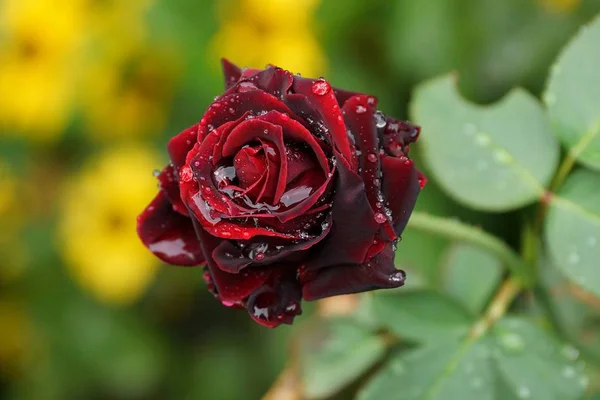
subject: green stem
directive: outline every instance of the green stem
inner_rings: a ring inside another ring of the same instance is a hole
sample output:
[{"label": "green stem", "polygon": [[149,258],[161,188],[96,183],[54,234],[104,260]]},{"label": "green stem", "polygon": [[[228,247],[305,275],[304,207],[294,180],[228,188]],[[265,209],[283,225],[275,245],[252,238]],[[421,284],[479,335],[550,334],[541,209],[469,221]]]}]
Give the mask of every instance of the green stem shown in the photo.
[{"label": "green stem", "polygon": [[520,258],[518,254],[501,240],[479,228],[468,225],[459,221],[435,216],[421,212],[413,212],[408,224],[410,228],[424,231],[447,238],[454,241],[472,244],[479,247],[487,250],[496,256],[504,264],[505,264],[524,286],[530,286],[533,282],[531,274],[531,268]]},{"label": "green stem", "polygon": [[486,333],[495,323],[499,319],[503,316],[512,302],[520,292],[523,287],[521,283],[512,277],[511,277],[504,281],[489,304],[484,314],[475,324],[471,330],[469,337],[474,340],[478,339]]}]

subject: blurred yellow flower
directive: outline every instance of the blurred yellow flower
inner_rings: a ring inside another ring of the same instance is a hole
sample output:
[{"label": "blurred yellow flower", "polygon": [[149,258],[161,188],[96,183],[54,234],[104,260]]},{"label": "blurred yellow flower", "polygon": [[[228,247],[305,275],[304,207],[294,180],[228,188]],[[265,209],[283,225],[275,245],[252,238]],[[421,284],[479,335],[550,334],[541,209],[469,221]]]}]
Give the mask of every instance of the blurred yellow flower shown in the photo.
[{"label": "blurred yellow flower", "polygon": [[152,151],[137,146],[135,147],[121,147],[104,153],[89,161],[77,175],[72,177],[64,191],[64,198],[59,226],[59,245],[67,262],[71,276],[78,284],[102,302],[118,305],[129,304],[141,296],[154,277],[157,271],[157,263],[154,258],[141,243],[136,234],[136,216],[156,193],[156,182],[151,173],[159,163],[159,157]]},{"label": "blurred yellow flower", "polygon": [[578,8],[582,0],[537,0],[544,8],[552,12],[559,13],[568,13],[572,12]]},{"label": "blurred yellow flower", "polygon": [[107,56],[102,58],[86,72],[83,85],[86,89],[82,94],[82,105],[88,131],[93,138],[99,140],[111,140],[117,138],[127,139],[149,132],[160,132],[166,122],[167,106],[173,95],[174,84],[178,70],[178,58],[169,52],[153,48],[130,50],[127,55]]},{"label": "blurred yellow flower", "polygon": [[2,340],[0,340],[0,372],[11,377],[17,376],[24,366],[26,354],[31,345],[31,334],[32,332],[29,319],[23,308],[22,304],[14,300],[0,299],[0,327],[2,327]]},{"label": "blurred yellow flower", "polygon": [[78,51],[82,42],[82,29],[85,24],[80,0],[5,0],[0,3],[0,129],[10,132],[17,131],[26,131],[32,139],[41,140],[51,139],[65,127],[69,120],[76,79],[76,70]]},{"label": "blurred yellow flower", "polygon": [[290,27],[309,26],[312,22],[313,15],[321,0],[241,0],[240,6],[242,14],[257,25],[263,26],[266,28],[272,28],[285,30]]},{"label": "blurred yellow flower", "polygon": [[273,64],[289,70],[313,77],[323,75],[325,68],[326,61],[319,43],[312,30],[312,17],[318,4],[318,0],[268,0],[264,1],[252,0],[239,0],[234,7],[220,12],[229,18],[221,18],[222,24],[218,32],[214,35],[209,50],[212,58],[221,57],[226,57],[237,65],[261,68],[268,64]]}]

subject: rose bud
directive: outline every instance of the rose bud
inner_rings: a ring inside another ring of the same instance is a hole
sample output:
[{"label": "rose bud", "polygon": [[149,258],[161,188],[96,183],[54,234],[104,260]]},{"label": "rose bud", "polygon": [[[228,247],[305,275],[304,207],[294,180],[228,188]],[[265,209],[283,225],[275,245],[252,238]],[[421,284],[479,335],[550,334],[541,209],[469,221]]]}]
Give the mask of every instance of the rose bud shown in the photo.
[{"label": "rose bud", "polygon": [[272,65],[263,70],[239,68],[223,59],[226,89],[208,108],[200,121],[171,139],[167,146],[171,161],[158,176],[161,191],[138,218],[138,234],[145,245],[165,263],[186,266],[205,266],[204,277],[212,293],[227,307],[245,307],[254,320],[268,327],[291,322],[301,311],[301,301],[404,285],[405,273],[394,268],[394,254],[397,241],[408,220],[425,179],[408,157],[409,146],[419,136],[419,126],[387,117],[376,109],[378,99],[368,95],[332,88],[326,80],[302,78]]}]

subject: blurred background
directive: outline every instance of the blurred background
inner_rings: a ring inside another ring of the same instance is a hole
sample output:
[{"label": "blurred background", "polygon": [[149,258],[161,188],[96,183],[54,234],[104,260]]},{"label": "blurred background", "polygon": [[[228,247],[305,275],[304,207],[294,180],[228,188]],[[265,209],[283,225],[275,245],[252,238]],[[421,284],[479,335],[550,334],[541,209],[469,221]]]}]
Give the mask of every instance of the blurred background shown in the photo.
[{"label": "blurred background", "polygon": [[[298,326],[269,330],[253,323],[246,313],[224,309],[206,292],[200,270],[161,266],[140,243],[135,233],[135,218],[157,192],[154,172],[167,162],[165,144],[170,137],[199,120],[208,104],[223,88],[219,59],[224,56],[241,66],[264,67],[268,62],[311,77],[324,76],[337,86],[378,96],[382,111],[404,119],[413,85],[443,72],[459,71],[461,89],[468,98],[485,103],[500,98],[511,86],[523,86],[538,96],[543,87],[551,61],[578,27],[600,11],[600,0],[130,0],[0,0],[0,399],[260,399],[284,366],[289,337]],[[398,266],[414,271],[413,277],[433,286],[437,285],[437,266],[447,250],[445,241],[407,230],[397,258]],[[431,181],[417,206],[436,214],[455,215],[488,228],[515,244],[516,215],[493,216],[468,212],[445,197]],[[305,305],[305,315],[296,321],[302,326],[315,306]]]}]

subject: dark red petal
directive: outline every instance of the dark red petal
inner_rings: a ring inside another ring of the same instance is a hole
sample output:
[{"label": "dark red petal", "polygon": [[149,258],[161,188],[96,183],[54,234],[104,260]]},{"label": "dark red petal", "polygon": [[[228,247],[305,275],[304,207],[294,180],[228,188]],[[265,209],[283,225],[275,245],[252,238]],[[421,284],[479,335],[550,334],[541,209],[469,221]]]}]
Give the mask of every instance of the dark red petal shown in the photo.
[{"label": "dark red petal", "polygon": [[287,174],[287,158],[280,155],[285,155],[285,146],[281,127],[259,119],[250,119],[242,122],[231,131],[223,147],[223,157],[231,156],[243,146],[257,139],[262,139],[270,142],[274,144],[280,156],[280,160],[275,193],[273,199],[273,204],[277,204],[285,188],[285,182]]},{"label": "dark red petal", "polygon": [[420,172],[414,167],[413,161],[405,157],[393,157],[384,155],[382,158],[383,182],[382,184],[383,194],[387,202],[387,207],[392,211],[392,219],[394,228],[397,235],[401,234],[405,227],[416,202],[417,197],[420,191],[419,176]]},{"label": "dark red petal", "polygon": [[250,187],[263,176],[266,168],[266,164],[264,154],[261,147],[246,147],[241,149],[236,154],[233,160],[233,166],[235,168],[240,187],[244,189]]},{"label": "dark red petal", "polygon": [[222,68],[225,80],[225,85],[226,89],[232,87],[240,78],[242,73],[240,68],[235,65],[228,60],[224,58],[221,59]]},{"label": "dark red petal", "polygon": [[137,227],[137,232],[144,245],[150,249],[155,255],[166,263],[185,266],[196,266],[204,263],[204,258],[200,243],[194,231],[191,219],[174,211],[165,191],[160,191],[154,199],[138,218]]},{"label": "dark red petal", "polygon": [[[265,269],[249,269],[239,274],[230,274],[223,271],[218,268],[213,259],[209,256],[206,260],[208,270],[219,299],[225,306],[230,306],[244,300],[253,292],[262,286],[269,278],[271,272]],[[222,240],[209,234],[195,221],[194,222],[196,233],[201,242],[203,251],[210,256]]]},{"label": "dark red petal", "polygon": [[302,314],[301,307],[301,291],[300,286],[296,278],[296,269],[292,266],[278,266],[273,268],[272,275],[268,283],[264,285],[251,294],[247,301],[247,310],[251,317],[257,322],[267,327],[274,328],[282,323],[287,324],[292,324],[295,316]]},{"label": "dark red petal", "polygon": [[343,107],[343,114],[348,128],[355,138],[359,156],[359,168],[361,177],[365,185],[366,193],[371,209],[375,212],[377,220],[381,223],[382,235],[389,241],[396,239],[392,226],[385,209],[384,198],[381,191],[380,146],[376,122],[376,112],[377,100],[373,97],[362,95],[357,95],[347,100]]},{"label": "dark red petal", "polygon": [[162,171],[158,176],[159,184],[160,189],[165,192],[174,210],[188,217],[188,211],[186,207],[181,199],[180,195],[179,182],[179,176],[175,173],[173,165],[169,164]]},{"label": "dark red petal", "polygon": [[247,244],[242,248],[239,244],[234,244],[230,241],[222,241],[215,249],[212,255],[213,258],[221,270],[232,273],[238,273],[242,270],[251,265],[256,266],[271,264],[275,262],[289,262],[293,260],[298,260],[306,256],[304,252],[322,241],[329,233],[331,229],[331,215],[319,227],[320,231],[318,235],[314,235],[297,243],[281,242],[281,241],[273,243],[271,238],[267,237],[259,238],[255,238],[255,242]]},{"label": "dark red petal", "polygon": [[[253,115],[258,115],[273,110],[292,115],[292,111],[279,99],[261,90],[252,90],[244,92],[234,92],[220,97],[211,104],[208,108],[200,122],[198,140],[201,141],[208,133],[224,124],[226,122],[235,120],[243,116],[248,112]],[[237,85],[244,83],[240,81]]]},{"label": "dark red petal", "polygon": [[196,143],[198,133],[199,123],[188,128],[169,140],[167,147],[171,161],[175,169],[176,173],[178,173],[179,169],[185,164],[187,155]]},{"label": "dark red petal", "polygon": [[405,273],[400,270],[396,270],[394,266],[394,254],[393,245],[390,241],[385,248],[369,261],[362,264],[344,265],[322,269],[313,273],[301,271],[299,276],[302,286],[302,293],[305,300],[316,300],[327,297],[338,295],[363,292],[376,289],[401,287],[405,281]]},{"label": "dark red petal", "polygon": [[256,118],[262,120],[269,122],[282,128],[283,136],[286,142],[295,142],[304,143],[309,146],[319,163],[325,174],[330,173],[330,167],[322,146],[312,133],[305,128],[302,124],[286,115],[276,111],[272,111],[258,117]]},{"label": "dark red petal", "polygon": [[365,191],[365,187],[361,177],[351,170],[343,163],[338,163],[338,173],[334,188],[335,196],[332,208],[333,225],[331,233],[320,248],[306,265],[308,270],[314,270],[334,265],[361,264],[365,261],[367,254],[381,225],[375,219],[375,215],[369,204]]},{"label": "dark red petal", "polygon": [[[354,92],[346,90],[333,87],[334,94],[340,107],[342,107],[348,98],[363,93]],[[294,81],[307,81],[311,85],[317,80],[310,78],[305,78],[298,76],[294,76]]]},{"label": "dark red petal", "polygon": [[385,116],[385,126],[380,129],[384,149],[387,154],[397,157],[408,156],[409,149],[409,145],[417,140],[420,132],[420,127],[417,126],[406,121],[399,121]]},{"label": "dark red petal", "polygon": [[289,71],[276,67],[269,67],[261,71],[249,79],[249,81],[254,82],[257,87],[268,93],[280,98],[287,94],[293,82],[293,76]]},{"label": "dark red petal", "polygon": [[335,147],[343,157],[343,158],[349,165],[352,161],[352,151],[350,142],[348,137],[339,105],[331,88],[326,80],[318,80],[311,84],[308,80],[295,80],[293,86],[294,92],[306,96],[320,115],[330,133],[331,138]]}]

